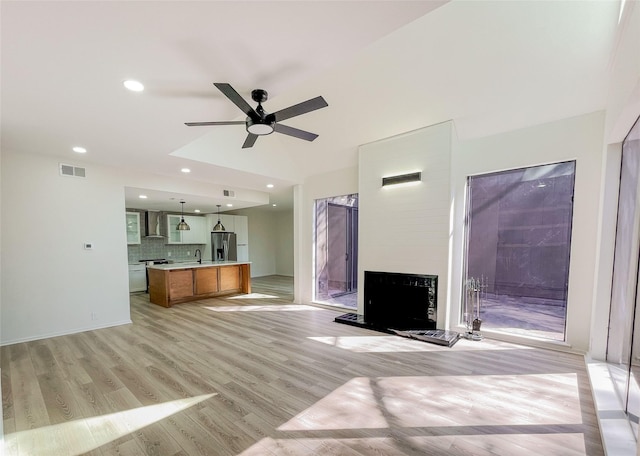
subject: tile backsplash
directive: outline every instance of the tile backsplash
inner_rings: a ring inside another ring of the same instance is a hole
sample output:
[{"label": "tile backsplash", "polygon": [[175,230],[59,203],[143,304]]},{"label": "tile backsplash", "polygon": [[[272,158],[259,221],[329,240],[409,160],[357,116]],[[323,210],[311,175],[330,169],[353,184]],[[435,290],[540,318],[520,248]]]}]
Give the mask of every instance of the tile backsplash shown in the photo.
[{"label": "tile backsplash", "polygon": [[141,260],[158,259],[162,258],[175,261],[187,261],[195,259],[195,250],[199,248],[204,253],[205,244],[166,244],[166,238],[148,238],[142,237],[140,245],[128,245],[128,263],[135,263]]}]

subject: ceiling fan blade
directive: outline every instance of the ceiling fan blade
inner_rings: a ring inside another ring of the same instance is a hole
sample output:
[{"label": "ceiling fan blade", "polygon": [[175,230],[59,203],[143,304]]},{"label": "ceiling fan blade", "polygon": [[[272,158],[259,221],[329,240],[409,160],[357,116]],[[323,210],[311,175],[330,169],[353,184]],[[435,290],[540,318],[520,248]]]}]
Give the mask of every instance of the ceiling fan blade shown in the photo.
[{"label": "ceiling fan blade", "polygon": [[308,141],[312,141],[319,136],[316,134],[288,126],[280,124],[276,124],[274,129],[276,132],[291,136]]},{"label": "ceiling fan blade", "polygon": [[246,122],[244,121],[220,121],[216,122],[186,122],[185,125],[190,126],[201,126],[220,125],[229,125],[246,124]]},{"label": "ceiling fan blade", "polygon": [[255,143],[258,137],[259,136],[251,133],[249,133],[242,147],[243,149],[246,148],[252,148]]},{"label": "ceiling fan blade", "polygon": [[228,83],[214,83],[214,85],[249,117],[253,119],[259,119],[259,116],[253,108],[249,105],[245,99],[240,96],[236,90]]},{"label": "ceiling fan blade", "polygon": [[318,96],[318,97],[305,101],[281,110],[274,113],[273,114],[278,122],[293,117],[297,116],[328,106],[327,102],[326,102],[322,96]]}]

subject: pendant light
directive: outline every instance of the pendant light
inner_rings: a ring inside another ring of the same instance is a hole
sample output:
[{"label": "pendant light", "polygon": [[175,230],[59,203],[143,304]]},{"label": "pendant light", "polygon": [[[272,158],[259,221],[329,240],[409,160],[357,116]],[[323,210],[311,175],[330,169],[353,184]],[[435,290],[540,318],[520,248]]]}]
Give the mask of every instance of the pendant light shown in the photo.
[{"label": "pendant light", "polygon": [[222,224],[220,220],[220,209],[221,205],[217,205],[218,211],[218,220],[217,224],[213,227],[213,231],[216,232],[225,232],[226,230],[224,226]]},{"label": "pendant light", "polygon": [[181,200],[180,202],[182,206],[181,213],[181,220],[178,224],[176,228],[176,230],[182,231],[185,230],[190,230],[190,226],[185,222],[184,217],[184,212],[183,210],[185,201]]}]

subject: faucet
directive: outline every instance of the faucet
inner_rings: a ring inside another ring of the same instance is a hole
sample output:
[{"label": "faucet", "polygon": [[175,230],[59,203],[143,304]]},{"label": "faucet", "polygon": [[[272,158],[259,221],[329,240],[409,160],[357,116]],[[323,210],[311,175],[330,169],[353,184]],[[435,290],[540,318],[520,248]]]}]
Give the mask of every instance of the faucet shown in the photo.
[{"label": "faucet", "polygon": [[201,264],[202,262],[202,254],[200,249],[196,249],[195,252],[195,257],[198,258],[198,263]]}]

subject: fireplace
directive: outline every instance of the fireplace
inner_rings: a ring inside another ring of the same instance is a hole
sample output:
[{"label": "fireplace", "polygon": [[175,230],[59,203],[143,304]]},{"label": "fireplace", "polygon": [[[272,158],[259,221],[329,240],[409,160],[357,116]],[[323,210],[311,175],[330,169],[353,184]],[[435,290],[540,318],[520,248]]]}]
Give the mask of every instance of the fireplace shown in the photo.
[{"label": "fireplace", "polygon": [[436,328],[437,292],[438,277],[434,275],[392,273],[383,272],[365,271],[364,296],[364,320],[373,328],[406,330],[411,329],[432,329]]},{"label": "fireplace", "polygon": [[349,313],[336,317],[335,322],[381,331],[450,347],[459,339],[460,334],[454,331],[436,329],[438,275],[392,273],[386,272],[365,271],[364,290],[364,315]]},{"label": "fireplace", "polygon": [[365,271],[364,290],[364,315],[349,313],[336,318],[337,322],[366,327],[372,329],[390,332],[394,330],[421,330],[434,329],[436,325],[437,297],[437,289],[438,279],[437,275],[411,274],[369,271]]}]

